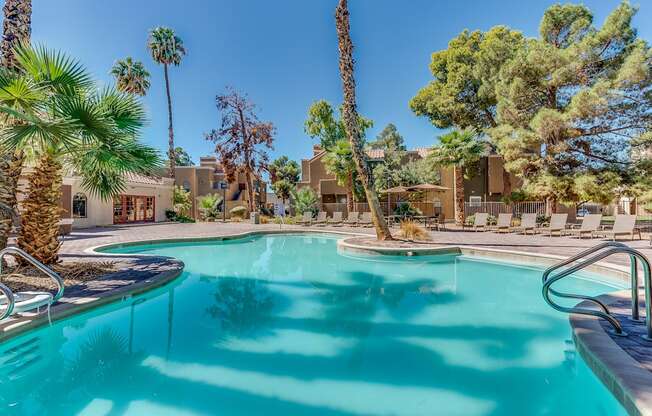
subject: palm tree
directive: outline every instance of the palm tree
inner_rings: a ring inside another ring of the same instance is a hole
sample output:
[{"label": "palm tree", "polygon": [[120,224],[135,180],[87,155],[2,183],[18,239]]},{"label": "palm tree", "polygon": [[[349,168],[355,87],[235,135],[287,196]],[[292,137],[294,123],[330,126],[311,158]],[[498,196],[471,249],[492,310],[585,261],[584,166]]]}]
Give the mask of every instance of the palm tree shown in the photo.
[{"label": "palm tree", "polygon": [[391,240],[392,236],[383,215],[378,197],[373,187],[372,173],[366,161],[366,155],[363,148],[364,144],[362,138],[358,122],[359,118],[356,107],[355,85],[354,74],[353,46],[349,31],[349,15],[347,0],[340,0],[335,14],[339,51],[339,65],[343,88],[344,98],[342,116],[351,146],[352,154],[358,175],[362,183],[370,209],[378,240]]},{"label": "palm tree", "polygon": [[[4,16],[2,41],[0,47],[2,54],[2,64],[5,68],[12,69],[16,67],[16,61],[14,55],[14,48],[21,44],[29,44],[31,36],[31,17],[32,9],[31,0],[6,0],[3,9]],[[9,234],[12,227],[12,215],[7,215],[8,212],[16,212],[17,202],[16,197],[18,180],[21,174],[23,162],[23,152],[4,152],[0,158],[0,202],[11,209],[0,214],[0,250],[6,246]]]},{"label": "palm tree", "polygon": [[464,203],[465,199],[464,190],[464,178],[469,167],[478,161],[485,151],[485,145],[477,139],[477,135],[475,131],[471,130],[454,130],[439,137],[440,144],[434,147],[428,158],[435,166],[453,166],[454,170],[455,217],[456,223],[460,224],[464,222]]},{"label": "palm tree", "polygon": [[125,190],[124,172],[148,173],[160,166],[157,151],[138,143],[137,136],[146,121],[143,105],[134,96],[122,93],[110,88],[98,90],[97,85],[79,63],[61,54],[42,48],[20,47],[15,50],[19,71],[0,70],[0,115],[9,121],[0,130],[0,144],[3,152],[26,152],[33,160],[35,166],[28,178],[29,186],[23,207],[18,245],[43,263],[50,264],[58,260],[58,231],[60,191],[64,167],[82,177],[82,185],[88,192],[106,200]]},{"label": "palm tree", "polygon": [[3,35],[0,47],[2,52],[3,66],[9,68],[15,68],[17,64],[14,54],[14,49],[21,44],[28,44],[31,39],[31,28],[32,0],[5,0],[3,11],[4,16],[3,27]]},{"label": "palm tree", "polygon": [[135,61],[130,57],[124,58],[126,59],[116,61],[111,70],[111,74],[116,78],[116,88],[120,91],[141,96],[145,96],[150,86],[150,74],[145,68],[143,63],[139,61]]},{"label": "palm tree", "polygon": [[354,175],[356,167],[354,162],[350,143],[346,140],[338,140],[332,148],[328,149],[323,161],[327,172],[335,176],[337,181],[338,185],[345,187],[347,192],[347,208],[348,212],[354,211],[353,206]]},{"label": "palm tree", "polygon": [[155,62],[163,65],[166,89],[168,109],[168,114],[169,148],[168,152],[170,177],[174,179],[175,173],[175,152],[172,113],[172,106],[169,83],[168,66],[171,65],[177,66],[181,63],[181,59],[186,53],[182,40],[176,35],[172,29],[165,27],[157,27],[150,31],[148,42],[148,47]]}]

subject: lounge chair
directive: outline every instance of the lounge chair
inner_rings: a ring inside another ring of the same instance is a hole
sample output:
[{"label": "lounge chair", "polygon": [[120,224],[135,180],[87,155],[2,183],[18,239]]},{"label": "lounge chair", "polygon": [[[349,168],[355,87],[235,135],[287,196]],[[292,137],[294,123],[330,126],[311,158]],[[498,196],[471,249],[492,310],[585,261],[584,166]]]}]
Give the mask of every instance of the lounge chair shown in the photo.
[{"label": "lounge chair", "polygon": [[309,225],[312,223],[312,215],[313,215],[311,211],[308,211],[304,212],[302,217],[301,220],[297,221],[297,224],[308,226]]},{"label": "lounge chair", "polygon": [[588,234],[591,239],[596,234],[599,229],[601,222],[602,218],[602,214],[588,214],[584,216],[584,217],[580,228],[572,229],[566,231],[567,234],[573,236],[577,236],[581,239],[584,234]]},{"label": "lounge chair", "polygon": [[343,221],[343,213],[340,211],[336,211],[335,213],[334,211],[332,218],[328,219],[327,222],[328,225],[337,226],[341,226]]},{"label": "lounge chair", "polygon": [[486,213],[476,213],[474,216],[474,220],[473,224],[463,226],[463,228],[468,227],[475,231],[479,231],[477,230],[481,228],[484,230],[488,229],[487,228],[488,216],[490,214]]},{"label": "lounge chair", "polygon": [[345,225],[352,226],[356,226],[359,220],[359,213],[355,211],[351,211],[348,215],[347,219],[343,221],[344,226]]},{"label": "lounge chair", "polygon": [[511,227],[512,217],[513,215],[510,213],[499,213],[496,225],[490,226],[489,229],[493,231],[500,232],[509,232]]},{"label": "lounge chair", "polygon": [[526,234],[531,230],[533,234],[535,233],[537,216],[539,214],[533,213],[524,213],[521,217],[521,221],[520,225],[510,228],[510,231],[519,232]]},{"label": "lounge chair", "polygon": [[371,214],[371,212],[362,212],[359,220],[357,224],[359,226],[365,227],[369,227],[373,226],[373,222]]},{"label": "lounge chair", "polygon": [[606,238],[611,238],[614,242],[619,235],[629,235],[632,241],[634,239],[634,234],[638,234],[639,239],[642,239],[641,233],[639,229],[635,227],[636,221],[636,215],[616,215],[615,223],[611,230],[604,230],[599,233]]},{"label": "lounge chair", "polygon": [[549,225],[537,228],[537,230],[543,233],[547,232],[550,237],[554,232],[558,232],[560,237],[566,229],[568,214],[566,213],[560,213],[558,214],[552,214],[550,220]]},{"label": "lounge chair", "polygon": [[320,211],[317,216],[317,217],[312,223],[312,225],[316,225],[325,226],[327,222],[327,212],[325,211]]}]

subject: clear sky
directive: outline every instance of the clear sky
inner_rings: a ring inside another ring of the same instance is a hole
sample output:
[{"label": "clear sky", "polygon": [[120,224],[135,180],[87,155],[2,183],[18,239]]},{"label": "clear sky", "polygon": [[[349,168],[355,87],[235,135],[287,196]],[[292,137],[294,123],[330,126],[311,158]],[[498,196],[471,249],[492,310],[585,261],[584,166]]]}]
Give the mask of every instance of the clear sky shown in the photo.
[{"label": "clear sky", "polygon": [[[176,142],[190,153],[194,160],[213,151],[213,146],[204,139],[204,133],[219,124],[214,102],[215,95],[229,85],[247,94],[259,107],[260,119],[274,122],[277,130],[273,157],[285,154],[296,160],[310,156],[312,140],[302,131],[307,109],[314,100],[324,98],[337,106],[342,99],[338,67],[337,42],[333,16],[337,0],[33,0],[33,40],[64,51],[80,60],[99,79],[110,83],[109,70],[115,60],[129,55],[144,62],[152,75],[151,88],[145,100],[151,121],[145,133],[145,140],[163,151],[167,145],[167,114],[162,69],[154,64],[145,48],[148,30],[161,24],[173,28],[184,41],[188,54],[180,66],[171,70]],[[359,111],[376,122],[369,135],[373,137],[389,122],[395,123],[410,147],[433,145],[438,132],[426,119],[416,117],[407,106],[410,98],[432,78],[428,68],[431,52],[445,48],[450,39],[466,28],[486,30],[495,25],[504,24],[535,37],[543,11],[555,1],[537,0],[350,0],[352,35],[355,48]],[[642,38],[652,41],[652,0],[639,0],[640,10],[634,21]],[[584,4],[594,11],[596,23],[601,24],[607,14],[618,4],[619,0],[584,0]]]}]

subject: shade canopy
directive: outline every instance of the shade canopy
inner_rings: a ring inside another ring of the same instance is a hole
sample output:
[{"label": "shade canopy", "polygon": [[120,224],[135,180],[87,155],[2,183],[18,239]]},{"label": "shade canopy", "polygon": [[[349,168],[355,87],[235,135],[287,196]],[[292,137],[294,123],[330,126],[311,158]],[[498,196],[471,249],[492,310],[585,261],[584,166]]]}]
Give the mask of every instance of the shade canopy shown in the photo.
[{"label": "shade canopy", "polygon": [[383,191],[383,193],[392,193],[396,194],[407,193],[411,191],[407,188],[403,186],[397,186],[395,187],[389,188]]},{"label": "shade canopy", "polygon": [[425,184],[414,185],[416,186],[411,186],[407,189],[410,191],[435,191],[442,192],[450,189],[450,188],[439,185],[430,184],[428,183],[423,183]]}]

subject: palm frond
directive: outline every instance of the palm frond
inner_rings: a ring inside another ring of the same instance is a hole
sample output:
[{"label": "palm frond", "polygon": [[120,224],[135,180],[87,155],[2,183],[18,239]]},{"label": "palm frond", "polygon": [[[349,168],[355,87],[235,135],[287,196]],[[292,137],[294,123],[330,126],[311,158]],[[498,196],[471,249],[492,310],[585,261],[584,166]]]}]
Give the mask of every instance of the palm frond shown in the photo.
[{"label": "palm frond", "polygon": [[44,46],[23,46],[16,47],[15,52],[17,61],[21,70],[27,74],[39,84],[60,91],[71,91],[79,89],[87,89],[93,85],[93,81],[90,75],[81,63],[67,56],[61,52],[45,48]]},{"label": "palm frond", "polygon": [[112,120],[116,129],[118,134],[135,135],[146,125],[147,121],[146,113],[142,104],[139,99],[132,95],[120,92],[113,88],[106,88],[99,93],[95,98],[98,106],[105,115],[107,117]]}]

